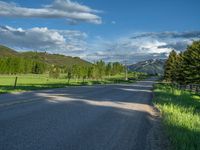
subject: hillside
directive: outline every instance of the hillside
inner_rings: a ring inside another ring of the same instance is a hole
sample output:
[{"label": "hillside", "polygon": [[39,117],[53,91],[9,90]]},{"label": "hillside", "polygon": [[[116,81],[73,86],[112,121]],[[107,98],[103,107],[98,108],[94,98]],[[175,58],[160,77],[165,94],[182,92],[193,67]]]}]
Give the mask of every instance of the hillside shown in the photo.
[{"label": "hillside", "polygon": [[88,65],[92,64],[84,60],[79,58],[80,57],[74,57],[68,56],[57,54],[51,54],[44,52],[35,52],[31,51],[25,52],[18,52],[7,47],[0,45],[0,58],[3,57],[20,57],[37,61],[46,63],[46,64],[50,65],[67,66],[71,66],[75,64],[80,65]]},{"label": "hillside", "polygon": [[71,66],[75,64],[80,65],[88,65],[92,64],[84,60],[79,58],[80,57],[74,57],[68,56],[57,54],[51,54],[43,52],[34,52],[28,51],[30,52],[24,52],[20,54],[23,56],[23,57],[31,59],[36,60],[47,63],[48,64],[52,64],[60,66]]},{"label": "hillside", "polygon": [[156,74],[163,74],[164,72],[164,68],[165,60],[161,59],[152,59],[148,60],[136,63],[137,64],[130,65],[128,66],[129,70],[133,71],[142,72],[155,75]]},{"label": "hillside", "polygon": [[0,46],[0,57],[6,57],[15,56],[19,56],[19,53],[5,46],[1,45]]}]

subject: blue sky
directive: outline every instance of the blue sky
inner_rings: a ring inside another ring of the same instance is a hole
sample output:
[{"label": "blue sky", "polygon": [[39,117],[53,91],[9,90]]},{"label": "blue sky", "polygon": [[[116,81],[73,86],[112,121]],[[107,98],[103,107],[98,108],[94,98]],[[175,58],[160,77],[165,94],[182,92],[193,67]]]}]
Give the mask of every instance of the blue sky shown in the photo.
[{"label": "blue sky", "polygon": [[4,1],[0,1],[0,43],[21,51],[30,50],[47,51],[51,53],[61,53],[66,55],[79,56],[85,59],[93,61],[99,59],[103,59],[106,61],[122,61],[127,58],[130,63],[153,58],[165,58],[172,49],[179,51],[183,51],[187,45],[192,43],[192,41],[200,39],[200,13],[199,8],[200,4],[200,0],[167,0],[165,1],[159,0],[94,0],[40,0],[8,0]]}]

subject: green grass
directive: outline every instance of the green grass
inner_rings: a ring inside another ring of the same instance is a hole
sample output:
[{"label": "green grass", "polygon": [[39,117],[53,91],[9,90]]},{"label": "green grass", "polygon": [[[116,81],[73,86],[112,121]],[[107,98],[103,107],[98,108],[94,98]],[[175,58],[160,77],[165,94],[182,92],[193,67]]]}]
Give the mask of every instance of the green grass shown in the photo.
[{"label": "green grass", "polygon": [[79,80],[71,79],[69,85],[65,75],[61,75],[61,77],[57,79],[49,78],[47,74],[37,75],[33,74],[29,74],[27,75],[17,75],[18,77],[17,87],[14,89],[14,84],[16,75],[0,75],[0,93],[6,93],[22,91],[36,90],[43,89],[56,88],[60,88],[68,86],[79,86],[84,85],[103,84],[122,83],[132,83],[136,81],[134,80],[130,81],[126,81],[124,80],[124,76],[123,74],[109,77],[104,77],[104,79],[102,80],[94,80],[88,79],[83,83],[82,79]]},{"label": "green grass", "polygon": [[200,96],[198,96],[193,93],[176,89],[171,86],[168,84],[158,84],[156,85],[155,86],[155,94],[154,103],[161,112],[162,113],[163,121],[166,131],[167,135],[168,135],[174,149],[177,150],[200,150]]}]

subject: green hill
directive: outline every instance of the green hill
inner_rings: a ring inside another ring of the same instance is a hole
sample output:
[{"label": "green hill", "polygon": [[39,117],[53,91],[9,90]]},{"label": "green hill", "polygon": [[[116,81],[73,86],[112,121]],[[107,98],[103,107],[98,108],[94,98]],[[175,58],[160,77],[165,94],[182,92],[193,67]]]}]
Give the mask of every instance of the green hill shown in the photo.
[{"label": "green hill", "polygon": [[91,63],[79,58],[80,57],[74,57],[68,56],[57,54],[51,54],[44,52],[35,52],[31,51],[23,52],[18,52],[7,47],[0,45],[0,58],[3,57],[19,57],[28,59],[36,61],[42,62],[48,65],[56,65],[61,67],[66,66],[71,66],[75,64],[78,65],[91,65]]},{"label": "green hill", "polygon": [[19,53],[5,46],[1,45],[0,46],[0,57],[6,57],[15,56],[19,56]]}]

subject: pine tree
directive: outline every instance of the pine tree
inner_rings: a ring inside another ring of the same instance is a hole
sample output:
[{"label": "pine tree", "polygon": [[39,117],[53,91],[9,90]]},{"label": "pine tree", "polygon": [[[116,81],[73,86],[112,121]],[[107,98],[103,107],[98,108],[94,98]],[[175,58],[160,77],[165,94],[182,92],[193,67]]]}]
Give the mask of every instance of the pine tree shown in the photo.
[{"label": "pine tree", "polygon": [[200,83],[200,41],[195,41],[197,42],[193,42],[193,43],[190,47],[189,45],[186,51],[185,51],[183,55],[184,55],[184,73],[186,77],[186,83]]},{"label": "pine tree", "polygon": [[200,84],[200,41],[197,41],[192,44],[193,45],[188,46],[187,50],[183,53],[178,54],[177,55],[175,51],[172,51],[169,56],[169,57],[166,62],[165,67],[164,77],[166,81],[177,82],[180,84],[186,84],[195,83]]},{"label": "pine tree", "polygon": [[181,54],[178,54],[175,62],[175,67],[176,69],[174,73],[175,73],[175,79],[177,83],[181,84],[185,84],[185,79],[184,68],[185,68],[183,60],[184,60],[183,53],[179,53]]},{"label": "pine tree", "polygon": [[172,82],[176,80],[176,76],[175,71],[176,73],[176,67],[175,63],[177,58],[177,53],[173,50],[170,54],[168,59],[167,60],[164,69],[165,67],[164,77],[166,81],[172,81]]}]

